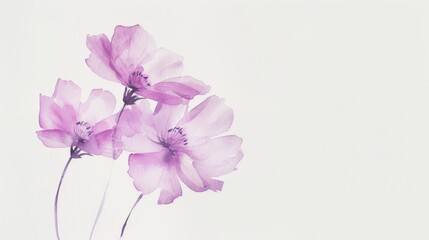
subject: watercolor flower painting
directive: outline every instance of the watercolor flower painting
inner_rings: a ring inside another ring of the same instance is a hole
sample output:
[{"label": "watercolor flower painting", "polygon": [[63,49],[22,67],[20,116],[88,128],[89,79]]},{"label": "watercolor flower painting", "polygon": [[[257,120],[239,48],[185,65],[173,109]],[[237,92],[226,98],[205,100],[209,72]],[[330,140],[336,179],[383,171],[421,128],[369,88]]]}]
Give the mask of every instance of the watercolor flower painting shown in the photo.
[{"label": "watercolor flower painting", "polygon": [[81,150],[91,155],[102,155],[108,157],[113,157],[112,136],[114,123],[112,115],[116,104],[116,100],[112,93],[99,89],[92,90],[88,99],[84,102],[80,102],[81,91],[80,87],[71,81],[66,81],[59,78],[52,97],[40,95],[40,110],[39,119],[40,127],[45,130],[37,131],[38,137],[46,147],[56,148],[63,147],[71,147],[76,149],[72,154],[74,158],[79,157],[77,151]]},{"label": "watercolor flower painting", "polygon": [[207,93],[210,88],[202,82],[189,76],[181,76],[183,71],[183,58],[180,56],[164,48],[157,48],[154,39],[139,25],[129,27],[117,26],[110,42],[105,34],[95,35],[89,35],[87,38],[87,46],[91,53],[86,62],[92,71],[104,79],[120,83],[129,89],[124,100],[126,104],[134,104],[129,98],[131,94],[135,93],[145,98],[168,104],[181,104],[197,95]]},{"label": "watercolor flower painting", "polygon": [[59,182],[55,198],[54,210],[55,216],[55,226],[57,237],[59,240],[58,211],[58,202],[60,190],[64,176],[72,159],[80,158],[86,155],[101,155],[109,157],[113,157],[113,151],[114,147],[112,143],[114,120],[113,113],[116,101],[112,93],[98,89],[92,90],[88,99],[84,103],[80,102],[81,91],[80,87],[71,81],[66,81],[59,78],[52,97],[40,95],[40,106],[39,121],[40,127],[45,130],[37,131],[38,137],[46,147],[57,148],[70,148],[70,156],[65,166]]},{"label": "watercolor flower painting", "polygon": [[184,105],[158,105],[155,114],[150,114],[148,103],[143,102],[124,114],[127,119],[126,123],[131,128],[138,127],[133,129],[135,134],[131,137],[124,139],[124,150],[136,153],[129,155],[129,175],[133,178],[135,188],[144,194],[152,193],[157,187],[161,189],[158,204],[168,204],[182,194],[179,179],[188,187],[194,191],[199,192],[209,190],[218,191],[222,189],[222,182],[212,178],[232,172],[242,157],[241,147],[241,138],[234,135],[212,138],[228,130],[233,120],[232,110],[225,105],[222,99],[212,95],[189,112]]},{"label": "watercolor flower painting", "polygon": [[[223,189],[223,182],[217,178],[235,170],[244,155],[241,149],[242,139],[236,135],[226,134],[233,122],[233,110],[224,103],[224,99],[214,95],[208,97],[191,109],[189,104],[196,96],[208,94],[211,88],[203,82],[190,76],[183,76],[183,57],[163,48],[157,48],[153,37],[139,25],[132,26],[117,26],[110,40],[105,34],[88,35],[86,43],[90,52],[86,62],[89,68],[101,78],[122,84],[125,88],[122,97],[123,105],[119,112],[115,112],[116,100],[113,94],[107,90],[97,89],[92,90],[87,100],[81,102],[81,89],[75,82],[58,79],[54,92],[51,97],[40,95],[39,123],[41,130],[36,132],[38,137],[47,148],[70,148],[70,156],[61,175],[56,193],[54,205],[55,227],[57,239],[61,239],[58,215],[61,186],[70,162],[74,159],[98,155],[119,161],[126,161],[123,156],[128,153],[128,175],[132,180],[135,188],[140,194],[126,217],[122,227],[118,226],[118,234],[123,238],[127,223],[133,210],[144,195],[160,190],[158,204],[169,204],[182,195],[182,183],[194,192],[219,191]],[[90,240],[103,209],[108,187],[108,182],[91,231]]]}]

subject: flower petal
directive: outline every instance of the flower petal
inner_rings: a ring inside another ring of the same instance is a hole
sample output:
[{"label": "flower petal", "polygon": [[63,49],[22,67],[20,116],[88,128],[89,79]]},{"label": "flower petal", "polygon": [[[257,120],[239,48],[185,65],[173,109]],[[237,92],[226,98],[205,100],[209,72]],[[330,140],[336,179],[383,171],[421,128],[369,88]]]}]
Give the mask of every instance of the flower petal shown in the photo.
[{"label": "flower petal", "polygon": [[68,105],[72,107],[73,108],[75,112],[77,112],[80,102],[81,95],[81,91],[80,87],[71,81],[64,80],[60,79],[58,79],[56,85],[55,90],[52,96],[56,103],[61,107]]},{"label": "flower petal", "polygon": [[92,155],[102,155],[110,158],[117,159],[121,153],[121,147],[118,142],[115,142],[116,145],[114,147],[114,142],[112,138],[114,129],[110,129],[99,133],[94,135],[88,140],[84,143],[78,145],[79,148]]},{"label": "flower petal", "polygon": [[164,137],[164,133],[165,135],[169,129],[176,127],[178,123],[181,119],[186,111],[187,107],[186,105],[171,105],[163,104],[159,103],[156,107],[153,117],[154,119],[154,127],[159,135],[163,137]]},{"label": "flower petal", "polygon": [[[109,148],[113,148],[112,152],[113,153],[100,154],[106,156],[106,154],[109,156],[107,157],[113,157],[113,159],[117,159],[120,155],[122,152],[123,145],[119,131],[115,132],[116,120],[118,116],[118,112],[117,114],[112,115],[102,120],[97,123],[92,127],[93,135],[96,135],[100,133],[104,132],[108,130],[112,130],[113,131],[111,137],[111,139],[113,146],[109,146]],[[112,135],[115,134],[115,136]]]},{"label": "flower petal", "polygon": [[[197,171],[204,179],[208,179],[212,177],[217,177],[228,173],[235,170],[237,165],[242,158],[243,154],[241,149],[242,139],[234,135],[230,135],[213,139],[209,142],[207,148],[203,149],[204,152],[208,148],[209,153],[207,158],[201,159],[194,159],[194,165]],[[199,151],[199,147],[195,147],[192,151]],[[199,153],[194,154],[202,156],[205,154]]]},{"label": "flower petal", "polygon": [[152,112],[148,102],[144,100],[140,100],[137,104],[132,106],[131,109],[125,109],[121,117],[119,124],[118,133],[122,136],[122,140],[123,144],[125,150],[132,152],[155,152],[159,151],[163,149],[161,145],[156,143],[159,141],[158,136],[153,126],[154,124]]},{"label": "flower petal", "polygon": [[127,136],[131,136],[137,133],[145,133],[151,130],[154,132],[153,127],[153,120],[152,111],[150,108],[149,102],[145,100],[141,100],[135,104],[129,109],[124,109],[118,124],[121,129],[122,133]]},{"label": "flower petal", "polygon": [[172,78],[181,76],[183,69],[183,57],[163,48],[161,48],[151,52],[148,56],[143,59],[142,64],[145,72],[148,76],[148,81],[153,85],[161,81]]},{"label": "flower petal", "polygon": [[39,121],[40,127],[44,129],[57,129],[62,130],[66,132],[72,132],[76,121],[76,112],[73,106],[69,105],[65,105],[61,107],[51,98],[46,96],[40,95],[40,102]]},{"label": "flower petal", "polygon": [[88,99],[85,103],[81,104],[79,110],[78,114],[78,118],[80,121],[84,121],[94,125],[101,120],[106,118],[112,114],[114,110],[116,102],[115,98],[112,93],[108,91],[104,91],[99,89],[92,90]]},{"label": "flower petal", "polygon": [[177,176],[176,170],[174,167],[170,167],[167,171],[165,171],[160,183],[161,192],[158,200],[158,204],[169,204],[173,202],[176,198],[182,195],[182,191],[179,180]]},{"label": "flower petal", "polygon": [[155,142],[159,140],[155,137],[150,137],[145,134],[136,134],[131,137],[128,137],[124,135],[122,135],[121,140],[123,145],[123,149],[130,152],[152,152],[159,151],[165,149],[159,144]]},{"label": "flower petal", "polygon": [[182,154],[179,159],[179,163],[177,166],[177,172],[179,177],[181,181],[187,185],[188,187],[194,191],[199,192],[205,191],[208,189],[206,184],[204,184],[203,180],[192,164],[192,159],[188,156],[186,154]]},{"label": "flower petal", "polygon": [[112,59],[119,60],[116,62],[122,63],[129,71],[133,71],[142,61],[149,53],[155,49],[155,42],[151,35],[148,34],[142,27],[138,25],[128,27],[122,26],[117,26],[112,37],[111,47],[112,53]]},{"label": "flower petal", "polygon": [[192,159],[204,159],[208,158],[211,153],[210,149],[212,138],[210,137],[203,137],[193,138],[187,135],[188,139],[188,143],[189,143],[182,151],[186,153]]},{"label": "flower petal", "polygon": [[107,80],[118,82],[120,82],[113,67],[111,63],[111,44],[110,42],[105,34],[101,34],[99,35],[88,35],[86,40],[86,44],[88,48],[91,52],[90,56],[85,60],[89,68],[95,73],[101,77]]},{"label": "flower petal", "polygon": [[176,105],[184,103],[184,99],[173,92],[171,91],[163,91],[157,90],[153,87],[149,87],[147,88],[141,88],[137,93],[142,96],[146,98],[154,100],[160,103],[162,103],[172,105]]},{"label": "flower petal", "polygon": [[215,191],[221,191],[223,187],[224,182],[216,179],[204,179],[204,180],[208,186],[210,190]]},{"label": "flower petal", "polygon": [[233,113],[232,109],[225,105],[223,100],[216,96],[211,96],[190,111],[179,124],[184,126],[190,135],[193,135],[193,137],[201,136],[215,136],[228,130],[232,124],[233,118]]},{"label": "flower petal", "polygon": [[73,137],[68,133],[61,130],[44,130],[40,131],[37,131],[38,138],[41,140],[46,147],[57,148],[69,147],[72,145],[73,141]]},{"label": "flower petal", "polygon": [[131,154],[128,161],[129,167],[128,173],[130,177],[134,179],[134,185],[136,189],[144,194],[148,194],[154,191],[161,183],[162,178],[165,172],[167,172],[168,166],[166,159],[170,156],[168,150],[163,151],[150,153]]},{"label": "flower petal", "polygon": [[154,85],[154,88],[160,91],[171,91],[181,97],[185,99],[190,100],[197,95],[202,95],[208,93],[210,89],[210,87],[202,82],[186,75],[185,77],[179,77],[165,80]]},{"label": "flower petal", "polygon": [[95,124],[92,128],[93,134],[96,134],[104,131],[109,130],[114,128],[116,124],[116,119],[118,115],[119,114],[114,114],[102,120]]}]

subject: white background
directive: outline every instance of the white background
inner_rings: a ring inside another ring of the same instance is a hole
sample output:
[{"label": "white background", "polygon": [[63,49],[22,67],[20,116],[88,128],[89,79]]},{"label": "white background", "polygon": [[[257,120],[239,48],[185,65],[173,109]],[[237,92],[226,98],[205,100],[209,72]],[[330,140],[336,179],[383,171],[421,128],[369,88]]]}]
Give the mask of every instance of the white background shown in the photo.
[{"label": "white background", "polygon": [[[225,98],[235,112],[235,120],[231,132],[243,138],[244,158],[236,171],[222,178],[225,182],[223,192],[196,193],[184,188],[184,194],[171,205],[157,206],[157,192],[144,197],[132,216],[124,239],[184,239],[188,240],[277,239],[305,240],[384,239],[429,239],[429,56],[429,7],[421,3],[408,1],[266,1],[257,2],[205,1],[150,2],[142,1],[2,1],[0,5],[0,110],[0,239],[47,240],[54,239],[53,200],[59,177],[68,157],[68,149],[47,149],[37,138],[39,93],[51,95],[58,77],[75,81],[84,89],[85,97],[92,88],[106,88],[121,97],[122,86],[102,79],[93,73],[84,62],[89,53],[85,44],[86,35],[104,33],[110,37],[115,26],[141,24],[153,35],[159,45],[185,56],[185,73],[204,81],[212,87],[212,93]],[[73,161],[65,178],[60,204],[60,222],[63,239],[74,240],[87,239],[112,161],[102,157],[86,157]],[[121,225],[138,194],[127,174],[127,162],[124,154],[114,165],[111,185],[104,212],[93,239],[118,239]]]}]

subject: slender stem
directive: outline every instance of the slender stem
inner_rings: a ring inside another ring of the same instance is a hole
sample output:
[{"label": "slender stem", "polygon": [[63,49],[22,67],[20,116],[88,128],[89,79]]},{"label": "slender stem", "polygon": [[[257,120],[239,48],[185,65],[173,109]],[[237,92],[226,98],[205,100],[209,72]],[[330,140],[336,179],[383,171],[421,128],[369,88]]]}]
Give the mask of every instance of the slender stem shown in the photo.
[{"label": "slender stem", "polygon": [[63,181],[63,179],[70,163],[73,158],[73,152],[77,151],[76,150],[76,147],[74,150],[72,146],[70,149],[70,156],[63,170],[58,186],[56,193],[54,207],[55,226],[56,234],[58,240],[60,240],[59,230],[58,219],[58,201],[60,189]]},{"label": "slender stem", "polygon": [[121,240],[124,233],[127,223],[134,209],[139,202],[143,196],[143,194],[140,194],[137,199],[136,201],[132,207],[122,227],[120,238]]},{"label": "slender stem", "polygon": [[116,120],[115,126],[114,129],[112,136],[113,155],[116,159],[117,151],[117,150],[115,146],[115,141],[117,141],[117,137],[116,136],[119,122],[121,118],[122,114],[124,110],[127,105],[128,104],[124,103],[120,111],[117,119]]},{"label": "slender stem", "polygon": [[116,136],[117,127],[119,123],[121,117],[124,110],[127,105],[124,103],[120,111],[117,119],[116,124],[113,135],[114,139],[116,137],[115,134]]},{"label": "slender stem", "polygon": [[[95,228],[102,213],[104,206],[105,201],[110,183],[112,172],[114,160],[112,160],[111,166],[108,178],[103,194],[102,199],[99,206],[97,214],[92,227],[91,232],[89,239],[90,240],[92,239]],[[124,110],[127,105],[124,103],[120,111],[117,119],[116,120],[115,127],[112,136],[112,141],[113,151],[114,151],[113,155],[116,156],[117,153],[115,148],[115,144],[114,144],[116,140],[117,127],[119,123],[121,117]],[[125,88],[125,90],[124,95],[127,90],[127,88]]]},{"label": "slender stem", "polygon": [[98,222],[99,218],[101,215],[102,211],[104,207],[105,200],[107,193],[107,191],[109,186],[112,173],[113,166],[114,164],[114,160],[112,160],[109,174],[106,186],[105,187],[101,202],[100,203],[96,218],[95,219],[92,227],[91,232],[89,239],[90,240],[92,239],[95,228]]}]

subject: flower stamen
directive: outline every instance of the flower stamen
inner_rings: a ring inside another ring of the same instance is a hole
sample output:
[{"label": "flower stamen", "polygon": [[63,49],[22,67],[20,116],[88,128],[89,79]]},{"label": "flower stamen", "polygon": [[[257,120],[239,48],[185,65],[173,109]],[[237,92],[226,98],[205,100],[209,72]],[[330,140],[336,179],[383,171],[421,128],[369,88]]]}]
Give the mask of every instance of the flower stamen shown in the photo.
[{"label": "flower stamen", "polygon": [[78,121],[74,127],[74,132],[77,138],[77,142],[80,143],[84,143],[88,140],[89,140],[93,133],[92,128],[88,123],[83,121]]},{"label": "flower stamen", "polygon": [[185,133],[183,128],[181,127],[175,127],[170,129],[169,129],[165,135],[165,136],[161,137],[159,142],[161,145],[169,150],[173,156],[175,156],[178,149],[182,148],[188,144],[188,141],[186,137],[186,133]]},{"label": "flower stamen", "polygon": [[139,68],[131,73],[128,78],[128,86],[135,91],[137,91],[143,87],[146,87],[151,86],[149,79],[148,81],[149,76],[148,75],[144,73],[144,71],[142,67],[139,67]]}]

